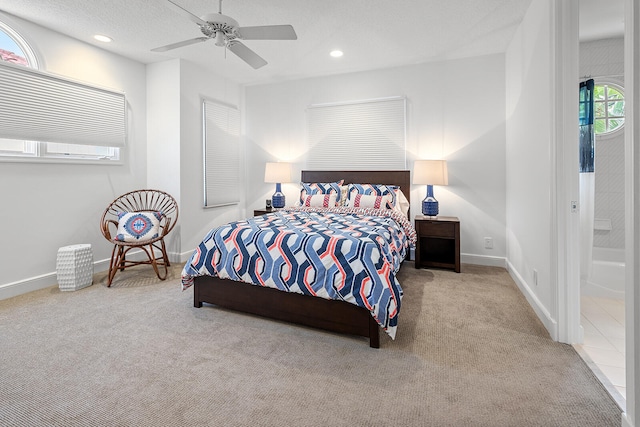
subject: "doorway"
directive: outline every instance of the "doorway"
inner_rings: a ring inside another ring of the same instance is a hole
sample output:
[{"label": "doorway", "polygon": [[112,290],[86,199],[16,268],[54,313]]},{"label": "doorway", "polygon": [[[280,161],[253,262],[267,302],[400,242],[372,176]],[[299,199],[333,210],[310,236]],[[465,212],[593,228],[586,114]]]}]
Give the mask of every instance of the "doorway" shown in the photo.
[{"label": "doorway", "polygon": [[[608,102],[609,90],[613,96],[620,95],[619,106],[624,103],[624,24],[624,1],[618,0],[608,3],[606,14],[592,1],[580,1],[580,40],[579,59],[580,81],[592,78],[595,82],[596,111],[595,130],[595,160],[594,187],[590,193],[592,208],[590,224],[582,224],[581,236],[584,231],[592,233],[590,246],[581,260],[580,301],[580,322],[583,329],[583,341],[576,349],[623,409],[626,405],[625,339],[625,155],[624,114],[619,117],[613,117],[616,109]],[[581,207],[589,205],[581,201]],[[581,244],[590,239],[582,239]]]}]

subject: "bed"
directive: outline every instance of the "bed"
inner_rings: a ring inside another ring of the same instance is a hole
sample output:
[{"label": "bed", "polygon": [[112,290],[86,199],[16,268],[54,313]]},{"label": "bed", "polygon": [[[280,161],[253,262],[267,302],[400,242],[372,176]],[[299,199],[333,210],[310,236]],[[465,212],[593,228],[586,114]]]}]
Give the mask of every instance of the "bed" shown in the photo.
[{"label": "bed", "polygon": [[[391,279],[382,282],[396,282],[384,293],[389,297],[375,306],[376,310],[385,310],[385,318],[371,307],[366,308],[341,299],[327,299],[307,293],[296,293],[301,290],[287,292],[267,286],[263,283],[246,283],[240,279],[221,278],[202,271],[203,257],[208,256],[211,265],[214,255],[205,255],[204,242],[210,237],[210,233],[192,256],[183,269],[182,280],[183,290],[193,285],[194,293],[194,306],[199,308],[206,303],[233,310],[345,334],[367,337],[371,348],[379,348],[381,327],[394,338],[402,291],[394,276],[399,264],[393,272],[386,271]],[[344,180],[344,185],[352,183],[369,183],[384,184],[399,187],[408,200],[410,196],[410,171],[301,171],[302,182],[320,182],[325,183]],[[269,214],[257,219],[256,222],[272,222],[276,224],[285,216],[297,219],[297,213],[288,211],[277,214]],[[406,256],[409,247],[415,242],[415,229],[408,230],[403,223],[401,234],[406,234],[402,244],[396,242],[398,247],[407,244],[407,251],[400,251]],[[330,214],[331,218],[340,220],[337,214]],[[389,320],[389,310],[395,315]],[[198,264],[201,269],[196,273]]]}]

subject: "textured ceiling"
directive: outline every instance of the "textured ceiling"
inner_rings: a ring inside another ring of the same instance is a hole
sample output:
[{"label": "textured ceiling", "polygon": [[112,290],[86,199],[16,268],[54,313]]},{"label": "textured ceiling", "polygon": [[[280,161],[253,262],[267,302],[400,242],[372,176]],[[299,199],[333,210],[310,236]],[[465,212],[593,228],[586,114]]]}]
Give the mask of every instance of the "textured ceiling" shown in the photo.
[{"label": "textured ceiling", "polygon": [[[305,0],[224,0],[222,6],[223,13],[236,19],[241,26],[292,24],[297,33],[298,41],[245,41],[246,45],[269,62],[265,67],[255,70],[230,53],[208,41],[162,53],[150,52],[152,48],[200,36],[199,27],[169,6],[167,0],[115,0],[105,1],[69,0],[0,0],[0,10],[86,42],[144,63],[150,63],[179,57],[198,64],[222,76],[243,84],[263,83],[322,75],[391,67],[422,62],[504,52],[532,0]],[[620,23],[622,11],[615,5],[622,5],[622,0],[579,0],[585,11],[581,16],[588,16],[596,23],[580,29],[585,37],[606,25],[603,20]],[[217,12],[219,3],[215,0],[173,0],[195,15]],[[110,36],[115,41],[103,45],[91,38],[98,33]],[[604,34],[609,37],[622,30],[609,23]],[[337,60],[327,54],[335,48],[343,50],[345,55]],[[587,8],[597,12],[587,14]],[[602,8],[604,2],[610,7]]]}]

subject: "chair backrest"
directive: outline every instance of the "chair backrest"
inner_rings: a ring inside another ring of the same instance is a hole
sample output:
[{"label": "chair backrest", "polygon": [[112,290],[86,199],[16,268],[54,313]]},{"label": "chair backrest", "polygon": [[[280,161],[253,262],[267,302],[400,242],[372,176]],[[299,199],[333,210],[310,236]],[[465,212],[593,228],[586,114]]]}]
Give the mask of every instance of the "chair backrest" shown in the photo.
[{"label": "chair backrest", "polygon": [[177,222],[178,216],[178,207],[177,203],[173,197],[167,193],[159,190],[146,189],[129,192],[118,197],[109,205],[103,214],[101,221],[101,228],[104,234],[107,230],[105,222],[113,216],[117,222],[118,215],[122,212],[142,212],[146,211],[157,212],[161,212],[166,218],[166,224],[164,224],[162,235],[166,235],[170,232]]}]

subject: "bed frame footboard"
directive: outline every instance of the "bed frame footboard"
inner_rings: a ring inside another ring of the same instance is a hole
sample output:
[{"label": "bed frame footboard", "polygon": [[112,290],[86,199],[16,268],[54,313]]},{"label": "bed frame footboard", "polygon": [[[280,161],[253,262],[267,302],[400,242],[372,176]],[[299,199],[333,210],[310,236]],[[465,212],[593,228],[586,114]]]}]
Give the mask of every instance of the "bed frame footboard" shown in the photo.
[{"label": "bed frame footboard", "polygon": [[342,301],[327,300],[322,298],[286,292],[271,288],[258,286],[209,276],[195,277],[194,290],[194,307],[202,307],[203,303],[208,303],[234,310],[253,314],[269,318],[327,330],[334,332],[361,336],[369,338],[371,348],[379,348],[379,326],[368,310]]}]

